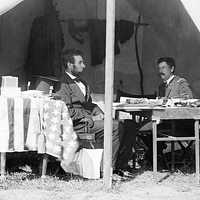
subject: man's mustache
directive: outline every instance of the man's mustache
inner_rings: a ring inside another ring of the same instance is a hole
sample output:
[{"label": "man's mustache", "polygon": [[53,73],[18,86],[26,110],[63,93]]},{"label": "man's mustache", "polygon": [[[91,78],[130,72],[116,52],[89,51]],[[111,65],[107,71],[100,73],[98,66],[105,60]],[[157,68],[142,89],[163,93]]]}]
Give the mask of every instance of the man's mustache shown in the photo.
[{"label": "man's mustache", "polygon": [[159,75],[165,75],[165,73],[161,73],[163,72],[159,73]]}]

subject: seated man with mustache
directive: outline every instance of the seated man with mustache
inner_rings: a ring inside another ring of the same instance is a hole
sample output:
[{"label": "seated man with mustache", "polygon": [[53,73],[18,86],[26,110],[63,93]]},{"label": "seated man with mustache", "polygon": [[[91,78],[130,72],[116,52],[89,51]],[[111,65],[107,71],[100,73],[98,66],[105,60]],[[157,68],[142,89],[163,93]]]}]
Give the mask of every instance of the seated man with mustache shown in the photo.
[{"label": "seated man with mustache", "polygon": [[[158,91],[158,96],[161,98],[179,98],[188,99],[193,98],[193,95],[187,80],[176,75],[175,74],[175,60],[171,57],[162,57],[157,60],[157,68],[162,82],[159,86]],[[193,134],[194,134],[193,125],[193,120],[176,120],[175,123],[176,128],[175,135],[172,136],[189,136]],[[144,142],[149,148],[149,158],[152,162],[152,137],[150,134],[150,137],[145,137],[141,136]],[[171,125],[170,120],[166,120],[158,124],[158,130],[169,129],[170,129]],[[145,125],[141,127],[140,132],[152,131],[152,122],[148,121]],[[163,143],[158,143],[158,151],[162,151],[163,149]]]},{"label": "seated man with mustache", "polygon": [[175,62],[173,58],[169,57],[161,57],[163,58],[159,58],[157,62],[159,74],[162,80],[162,84],[160,84],[158,92],[159,97],[172,98],[182,98],[186,99],[193,98],[193,95],[188,83],[186,79],[180,77],[174,74],[175,70]]},{"label": "seated man with mustache", "polygon": [[[84,60],[84,55],[80,50],[72,49],[68,49],[63,52],[63,63],[64,71],[63,75],[61,79],[60,87],[55,96],[55,97],[59,98],[65,102],[68,108],[71,119],[72,118],[74,130],[79,134],[83,133],[88,129],[90,134],[94,134],[95,136],[94,148],[104,148],[104,114],[98,105],[94,104],[91,97],[91,93],[90,88],[87,82],[83,79],[80,76],[86,67]],[[132,176],[132,174],[127,171],[128,159],[133,155],[132,148],[135,143],[136,124],[132,120],[126,121],[123,124],[117,120],[113,120],[112,143],[112,161],[113,173],[117,174],[121,176]]]}]

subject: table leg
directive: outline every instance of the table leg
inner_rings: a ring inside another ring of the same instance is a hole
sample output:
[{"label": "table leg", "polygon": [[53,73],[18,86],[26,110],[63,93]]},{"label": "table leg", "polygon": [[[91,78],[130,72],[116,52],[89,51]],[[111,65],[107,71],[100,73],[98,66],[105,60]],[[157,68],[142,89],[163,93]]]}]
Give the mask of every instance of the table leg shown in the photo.
[{"label": "table leg", "polygon": [[175,142],[173,141],[171,141],[171,170],[174,171],[175,171],[175,151],[174,153],[175,146]]},{"label": "table leg", "polygon": [[199,120],[195,120],[194,129],[195,127],[195,156],[196,170],[196,174],[197,182],[199,185],[199,163],[200,165],[199,160]]},{"label": "table leg", "polygon": [[154,178],[155,178],[157,171],[157,127],[156,120],[154,120],[152,121],[153,127],[153,170]]},{"label": "table leg", "polygon": [[47,154],[43,154],[42,167],[42,174],[41,178],[45,178],[46,177],[46,173],[48,160],[48,155]]},{"label": "table leg", "polygon": [[5,174],[6,160],[6,152],[1,152],[1,178],[5,178]]},{"label": "table leg", "polygon": [[[175,142],[173,141],[171,141],[171,170],[174,171],[175,171]],[[175,127],[175,121],[173,120],[171,121],[172,131],[172,135],[175,135],[176,128]]]}]

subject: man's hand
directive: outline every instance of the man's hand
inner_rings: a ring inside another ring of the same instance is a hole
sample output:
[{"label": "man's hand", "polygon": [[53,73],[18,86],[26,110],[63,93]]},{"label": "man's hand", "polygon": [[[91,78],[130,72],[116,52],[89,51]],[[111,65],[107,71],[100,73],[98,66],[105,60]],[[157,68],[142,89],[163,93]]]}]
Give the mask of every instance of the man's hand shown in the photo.
[{"label": "man's hand", "polygon": [[102,114],[100,115],[104,114],[103,115],[105,114],[103,112],[99,106],[95,106],[94,109],[93,109],[91,114],[92,116],[96,116]]},{"label": "man's hand", "polygon": [[105,114],[101,113],[97,115],[93,115],[92,117],[93,121],[102,120],[104,119],[104,115]]},{"label": "man's hand", "polygon": [[84,123],[88,123],[88,126],[91,127],[94,125],[94,122],[92,117],[88,116],[87,116],[83,118],[78,122]]},{"label": "man's hand", "polygon": [[102,120],[104,119],[104,114],[102,110],[101,110],[99,106],[95,106],[91,114],[92,116],[93,121]]}]

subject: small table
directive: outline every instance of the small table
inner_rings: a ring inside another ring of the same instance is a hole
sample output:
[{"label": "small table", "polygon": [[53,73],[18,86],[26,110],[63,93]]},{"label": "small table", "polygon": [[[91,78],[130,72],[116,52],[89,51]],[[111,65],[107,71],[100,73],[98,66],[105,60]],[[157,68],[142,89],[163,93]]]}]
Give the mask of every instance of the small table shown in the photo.
[{"label": "small table", "polygon": [[[195,160],[196,174],[198,184],[199,182],[199,131],[200,109],[200,108],[186,107],[174,107],[144,106],[139,106],[132,104],[119,104],[112,107],[117,111],[122,111],[132,113],[136,112],[147,111],[151,112],[152,125],[153,131],[153,169],[154,175],[156,175],[157,169],[157,142],[160,141],[191,141],[195,141]],[[174,120],[176,119],[192,119],[194,120],[194,124],[195,136],[193,137],[166,137],[158,138],[157,135],[157,121],[162,120]]]},{"label": "small table", "polygon": [[[156,173],[157,171],[157,142],[160,141],[195,141],[195,163],[197,182],[199,183],[199,134],[199,128],[200,112],[200,108],[184,107],[168,107],[163,110],[152,110],[153,133],[153,172]],[[157,135],[157,120],[174,120],[177,119],[193,119],[194,121],[194,126],[195,134],[192,138],[192,136],[188,137],[166,137],[158,138]]]},{"label": "small table", "polygon": [[[58,100],[54,100],[46,98],[28,98],[18,97],[8,98],[0,95],[0,153],[1,154],[0,162],[1,160],[0,167],[1,178],[5,178],[6,154],[8,152],[38,151],[36,152],[41,153],[45,153],[51,155],[60,159],[72,159],[76,149],[77,149],[77,144],[76,135],[73,129],[73,124],[69,114],[68,109],[64,102]],[[41,142],[40,138],[40,136],[44,136],[45,138],[44,142]]]}]

